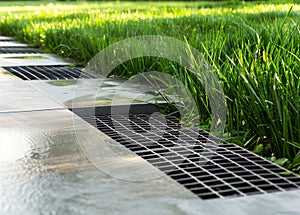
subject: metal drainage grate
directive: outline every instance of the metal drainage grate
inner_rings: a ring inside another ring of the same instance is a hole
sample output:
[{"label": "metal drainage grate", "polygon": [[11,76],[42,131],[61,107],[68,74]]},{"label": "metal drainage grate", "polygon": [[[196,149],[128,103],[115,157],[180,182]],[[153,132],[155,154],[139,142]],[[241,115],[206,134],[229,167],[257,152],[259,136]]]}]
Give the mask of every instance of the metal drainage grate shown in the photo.
[{"label": "metal drainage grate", "polygon": [[10,47],[11,48],[0,47],[0,54],[42,54],[43,52],[41,50],[32,48],[26,48]]},{"label": "metal drainage grate", "polygon": [[167,116],[165,121],[154,118],[149,114],[131,114],[129,118],[124,115],[97,114],[96,116],[83,116],[81,117],[118,142],[146,160],[198,196],[203,199],[244,196],[255,194],[260,194],[300,188],[300,176],[283,174],[286,170],[263,159],[235,145],[226,143],[220,144],[220,140],[199,129],[191,129],[181,126],[176,118],[171,116]]},{"label": "metal drainage grate", "polygon": [[24,80],[65,80],[83,78],[94,78],[96,77],[92,74],[84,72],[85,73],[82,72],[80,67],[72,68],[64,66],[21,66],[19,67],[2,67],[6,70]]}]

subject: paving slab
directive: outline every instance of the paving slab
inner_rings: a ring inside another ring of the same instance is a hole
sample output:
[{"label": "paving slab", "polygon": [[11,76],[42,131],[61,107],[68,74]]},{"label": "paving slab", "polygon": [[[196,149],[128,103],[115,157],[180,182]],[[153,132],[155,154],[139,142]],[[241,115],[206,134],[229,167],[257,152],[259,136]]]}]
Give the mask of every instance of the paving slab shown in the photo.
[{"label": "paving slab", "polygon": [[4,67],[23,66],[44,66],[63,65],[69,65],[71,64],[64,59],[52,54],[0,54],[0,67]]},{"label": "paving slab", "polygon": [[14,41],[0,41],[0,47],[7,47],[5,48],[10,47],[35,47],[34,45],[22,43]]},{"label": "paving slab", "polygon": [[0,37],[0,41],[16,41],[16,39],[11,37],[1,36]]},{"label": "paving slab", "polygon": [[16,80],[20,80],[18,77],[9,72],[8,72],[4,69],[0,67],[0,83],[1,81]]},{"label": "paving slab", "polygon": [[258,195],[248,196],[240,198],[232,198],[222,199],[210,200],[210,204],[216,205],[217,208],[225,214],[236,215],[298,215],[300,210],[300,206],[299,202],[300,198],[300,191],[296,190],[295,191],[272,193],[262,195]]},{"label": "paving slab", "polygon": [[124,84],[124,80],[114,79],[103,79],[90,79],[68,80],[46,81],[36,80],[32,81],[28,81],[30,84],[40,90],[63,106],[67,108],[76,108],[85,107],[104,106],[131,104],[151,103],[155,103],[166,102],[163,98],[153,92],[147,90],[140,85],[133,85]]},{"label": "paving slab", "polygon": [[63,109],[63,107],[59,104],[42,93],[22,80],[11,80],[7,81],[0,81],[0,113],[6,112],[27,111],[41,110],[52,109]]},{"label": "paving slab", "polygon": [[[67,110],[48,111],[13,113],[0,114],[0,188],[1,192],[0,199],[0,211],[1,215],[20,214],[26,215],[45,214],[75,214],[79,215],[110,214],[116,215],[153,214],[175,215],[188,214],[194,215],[209,214],[222,214],[211,205],[200,199],[168,177],[163,176],[156,179],[137,182],[118,179],[104,173],[89,162],[81,151],[78,145],[78,136],[86,142],[96,146],[100,139],[110,141],[100,132]],[[119,168],[126,172],[127,160],[121,159]],[[75,131],[73,126],[74,118],[81,127]],[[110,162],[111,168],[115,168],[115,162]]]}]

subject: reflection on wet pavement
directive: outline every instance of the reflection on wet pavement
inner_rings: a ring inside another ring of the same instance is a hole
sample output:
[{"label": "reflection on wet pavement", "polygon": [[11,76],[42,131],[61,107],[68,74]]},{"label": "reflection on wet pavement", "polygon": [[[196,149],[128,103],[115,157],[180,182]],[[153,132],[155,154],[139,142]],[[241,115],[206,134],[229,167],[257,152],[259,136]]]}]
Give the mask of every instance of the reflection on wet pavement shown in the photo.
[{"label": "reflection on wet pavement", "polygon": [[[1,156],[0,163],[0,214],[122,214],[163,214],[183,214],[180,205],[195,201],[200,202],[194,195],[187,191],[169,178],[163,177],[151,181],[139,182],[134,182],[119,180],[103,173],[89,162],[85,157],[78,146],[73,124],[73,114],[67,110],[12,113],[1,114],[0,121],[0,152]],[[85,132],[84,129],[93,129],[95,138],[101,138],[99,131],[89,126],[82,120],[83,125],[81,134],[91,134],[91,132]],[[86,137],[92,140],[94,138]]]},{"label": "reflection on wet pavement", "polygon": [[81,107],[107,106],[112,105],[128,104],[147,103],[164,102],[163,97],[156,95],[150,88],[148,92],[145,86],[130,84],[125,84],[124,80],[118,79],[106,79],[85,79],[75,80],[42,81],[40,80],[30,81],[31,85],[44,93],[60,104],[68,108]]}]

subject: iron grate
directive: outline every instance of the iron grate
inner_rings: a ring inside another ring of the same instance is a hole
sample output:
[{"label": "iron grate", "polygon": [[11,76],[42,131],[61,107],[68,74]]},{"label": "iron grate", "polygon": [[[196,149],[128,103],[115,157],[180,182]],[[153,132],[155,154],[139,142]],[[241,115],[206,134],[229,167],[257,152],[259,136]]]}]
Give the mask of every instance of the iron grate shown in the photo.
[{"label": "iron grate", "polygon": [[260,194],[300,188],[300,177],[293,175],[282,174],[287,170],[264,159],[235,145],[226,143],[221,144],[219,139],[200,129],[192,129],[182,126],[176,118],[168,115],[164,120],[155,119],[149,114],[131,114],[130,117],[123,115],[98,114],[95,116],[82,116],[82,118],[121,144],[126,147],[152,164],[202,199],[209,199],[229,197],[247,196],[253,194]]},{"label": "iron grate", "polygon": [[42,54],[43,52],[41,50],[33,48],[28,48],[24,47],[26,48],[12,47],[0,47],[0,54]]},{"label": "iron grate", "polygon": [[82,67],[77,67],[73,68],[64,66],[20,66],[18,67],[2,67],[5,69],[20,78],[24,80],[65,80],[83,78],[94,78],[96,77],[92,74],[84,72],[84,73],[81,71]]}]

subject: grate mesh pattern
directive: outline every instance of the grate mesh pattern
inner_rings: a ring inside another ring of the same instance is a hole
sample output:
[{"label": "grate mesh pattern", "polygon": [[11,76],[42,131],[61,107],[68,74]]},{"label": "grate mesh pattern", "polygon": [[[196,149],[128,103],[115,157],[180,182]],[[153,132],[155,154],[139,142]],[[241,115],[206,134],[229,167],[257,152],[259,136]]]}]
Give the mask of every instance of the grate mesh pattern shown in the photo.
[{"label": "grate mesh pattern", "polygon": [[263,159],[235,145],[226,143],[220,144],[220,140],[199,129],[191,129],[181,126],[176,118],[168,116],[163,121],[153,117],[149,114],[131,114],[129,118],[124,115],[116,115],[100,114],[96,116],[83,116],[84,119],[115,140],[155,166],[202,199],[208,199],[228,197],[244,196],[253,194],[266,193],[300,188],[300,176],[282,174],[286,170]]},{"label": "grate mesh pattern", "polygon": [[0,47],[0,54],[40,54],[44,53],[40,50],[32,48],[26,48],[10,47],[11,48]]},{"label": "grate mesh pattern", "polygon": [[84,72],[85,73],[82,72],[80,67],[73,68],[62,66],[21,66],[19,67],[2,67],[5,69],[15,75],[24,80],[64,80],[83,78],[96,78],[92,74]]}]

